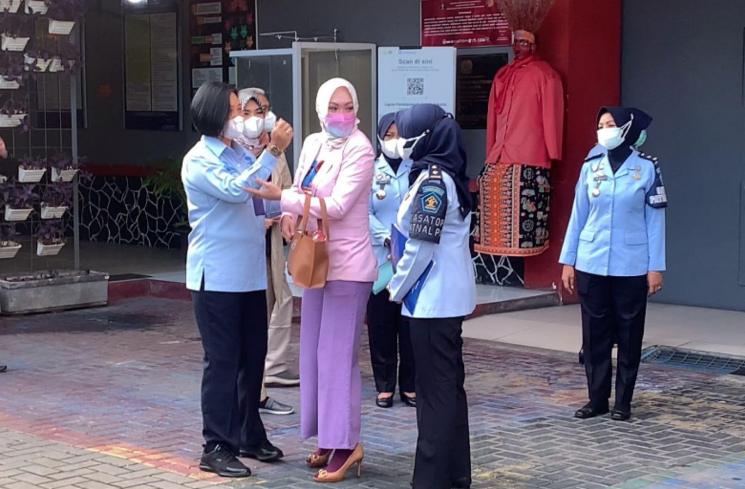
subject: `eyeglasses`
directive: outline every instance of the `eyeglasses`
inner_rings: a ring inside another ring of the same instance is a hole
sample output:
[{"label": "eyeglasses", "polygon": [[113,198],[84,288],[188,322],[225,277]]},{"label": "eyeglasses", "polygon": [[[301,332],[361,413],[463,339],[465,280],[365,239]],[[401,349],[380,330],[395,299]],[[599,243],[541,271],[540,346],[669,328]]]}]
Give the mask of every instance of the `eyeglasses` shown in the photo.
[{"label": "eyeglasses", "polygon": [[534,44],[527,40],[518,40],[516,39],[513,43],[514,46],[517,46],[525,48],[531,47]]}]

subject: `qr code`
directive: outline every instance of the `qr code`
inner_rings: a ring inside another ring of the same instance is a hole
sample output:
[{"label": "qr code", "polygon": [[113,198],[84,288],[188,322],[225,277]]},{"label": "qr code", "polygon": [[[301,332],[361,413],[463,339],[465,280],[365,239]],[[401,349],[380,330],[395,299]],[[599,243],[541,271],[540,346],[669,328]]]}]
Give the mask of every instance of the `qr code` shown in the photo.
[{"label": "qr code", "polygon": [[407,96],[419,96],[424,95],[424,78],[418,77],[416,78],[407,78]]}]

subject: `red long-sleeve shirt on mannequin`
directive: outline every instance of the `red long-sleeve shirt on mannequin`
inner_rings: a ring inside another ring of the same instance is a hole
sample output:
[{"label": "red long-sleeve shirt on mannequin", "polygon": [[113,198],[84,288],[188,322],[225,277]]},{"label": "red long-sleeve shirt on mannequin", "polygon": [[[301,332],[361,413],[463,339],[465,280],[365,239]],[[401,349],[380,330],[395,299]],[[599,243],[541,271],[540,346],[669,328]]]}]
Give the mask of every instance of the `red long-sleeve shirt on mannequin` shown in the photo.
[{"label": "red long-sleeve shirt on mannequin", "polygon": [[552,160],[561,160],[562,150],[564,111],[564,100],[562,83],[558,74],[549,64],[532,55],[523,59],[517,60],[499,70],[494,79],[490,95],[487,122],[487,164],[502,163],[517,163],[549,168]]}]

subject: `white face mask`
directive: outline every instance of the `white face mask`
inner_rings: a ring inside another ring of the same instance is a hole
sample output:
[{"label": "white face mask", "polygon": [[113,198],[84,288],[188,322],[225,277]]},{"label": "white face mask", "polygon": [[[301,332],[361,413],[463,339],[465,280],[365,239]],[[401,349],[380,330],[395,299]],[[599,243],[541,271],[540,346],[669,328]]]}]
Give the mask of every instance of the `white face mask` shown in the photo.
[{"label": "white face mask", "polygon": [[426,130],[425,132],[418,136],[414,138],[407,139],[403,138],[399,138],[395,140],[396,142],[396,157],[405,160],[410,159],[414,149],[416,145],[419,141],[430,133],[430,130]]},{"label": "white face mask", "polygon": [[398,159],[397,150],[398,139],[395,138],[386,140],[382,140],[379,138],[381,148],[381,152],[386,156],[391,159]]},{"label": "white face mask", "polygon": [[243,136],[245,122],[243,116],[237,116],[229,120],[228,120],[223,131],[223,136],[228,139],[233,140],[242,136]]},{"label": "white face mask", "polygon": [[266,132],[270,133],[274,128],[276,124],[277,120],[277,116],[271,111],[269,111],[266,115],[265,119],[264,120],[264,128]]},{"label": "white face mask", "polygon": [[256,116],[252,116],[247,119],[244,123],[243,136],[249,139],[255,139],[259,138],[265,129],[265,119]]},{"label": "white face mask", "polygon": [[598,143],[602,146],[609,150],[612,150],[620,146],[624,141],[633,121],[633,113],[631,118],[627,123],[620,127],[605,128],[597,130]]}]

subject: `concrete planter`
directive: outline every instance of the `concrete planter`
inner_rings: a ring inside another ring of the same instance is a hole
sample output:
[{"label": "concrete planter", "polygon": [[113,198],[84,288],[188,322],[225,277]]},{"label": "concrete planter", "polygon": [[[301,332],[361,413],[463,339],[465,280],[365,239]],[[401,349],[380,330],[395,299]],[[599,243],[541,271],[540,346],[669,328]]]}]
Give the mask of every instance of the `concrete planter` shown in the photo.
[{"label": "concrete planter", "polygon": [[25,221],[29,216],[33,210],[33,208],[19,208],[21,209],[12,208],[6,204],[5,209],[4,216],[6,221],[12,222]]},{"label": "concrete planter", "polygon": [[44,0],[25,0],[25,10],[27,14],[36,14],[45,15],[48,10],[48,6]]},{"label": "concrete planter", "polygon": [[58,254],[65,245],[65,242],[49,244],[45,244],[40,241],[37,241],[37,256],[54,256]]},{"label": "concrete planter", "polygon": [[0,48],[4,51],[10,51],[19,52],[23,52],[30,39],[30,37],[12,37],[3,33],[1,38]]},{"label": "concrete planter", "polygon": [[6,246],[0,246],[0,259],[7,259],[14,258],[22,247],[22,245],[16,242],[10,241]]},{"label": "concrete planter", "polygon": [[0,114],[0,128],[12,128],[20,126],[22,123],[22,118],[20,118],[15,115]]},{"label": "concrete planter", "polygon": [[0,12],[17,13],[19,9],[21,4],[21,0],[0,0]]},{"label": "concrete planter", "polygon": [[0,314],[20,314],[105,305],[108,301],[108,275],[100,272],[90,271],[52,270],[18,275],[8,275],[0,277]]},{"label": "concrete planter", "polygon": [[16,90],[20,88],[20,84],[17,80],[13,79],[0,75],[0,90]]},{"label": "concrete planter", "polygon": [[42,203],[41,208],[41,219],[61,219],[68,208],[67,206],[48,206],[44,203]]},{"label": "concrete planter", "polygon": [[69,35],[73,29],[75,25],[76,21],[62,21],[58,20],[50,19],[48,29],[49,34],[60,35]]},{"label": "concrete planter", "polygon": [[57,182],[71,182],[78,171],[78,169],[66,169],[60,170],[56,168],[52,168],[52,181]]},{"label": "concrete planter", "polygon": [[37,168],[31,169],[26,169],[19,166],[18,173],[18,181],[24,183],[35,183],[40,182],[46,172],[46,168],[38,169]]}]

